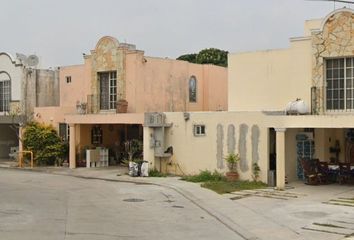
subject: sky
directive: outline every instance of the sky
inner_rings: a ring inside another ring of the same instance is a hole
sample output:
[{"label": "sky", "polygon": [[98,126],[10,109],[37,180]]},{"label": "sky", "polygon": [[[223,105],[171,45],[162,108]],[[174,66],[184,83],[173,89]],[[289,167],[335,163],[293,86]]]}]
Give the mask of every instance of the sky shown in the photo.
[{"label": "sky", "polygon": [[303,36],[304,20],[320,18],[324,17],[336,8],[340,8],[349,5],[323,1],[289,0],[119,0],[1,0],[0,15],[0,52],[17,53],[28,55],[35,54],[40,57],[41,67],[51,67],[80,64],[84,63],[82,53],[89,54],[101,37],[107,35],[117,38],[119,42],[135,44],[138,50],[144,50],[147,56],[175,58],[183,54],[198,52],[203,49],[212,47],[234,52],[240,52],[279,48],[286,48],[289,44],[289,38]]}]

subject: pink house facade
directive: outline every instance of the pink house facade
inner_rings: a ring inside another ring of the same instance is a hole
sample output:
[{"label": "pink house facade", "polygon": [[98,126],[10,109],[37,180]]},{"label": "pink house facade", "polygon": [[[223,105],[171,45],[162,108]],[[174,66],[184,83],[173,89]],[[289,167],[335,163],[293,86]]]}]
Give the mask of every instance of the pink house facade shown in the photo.
[{"label": "pink house facade", "polygon": [[102,148],[109,149],[109,164],[115,164],[121,160],[122,144],[125,140],[136,139],[143,140],[144,113],[151,112],[227,111],[227,68],[211,65],[205,65],[193,64],[183,61],[145,56],[143,51],[137,50],[134,45],[119,42],[113,37],[105,36],[99,40],[94,50],[83,56],[84,64],[60,67],[59,73],[60,83],[60,106],[35,108],[36,121],[50,123],[59,130],[60,135],[69,142],[70,150],[69,163],[70,167],[86,166],[86,149]]}]

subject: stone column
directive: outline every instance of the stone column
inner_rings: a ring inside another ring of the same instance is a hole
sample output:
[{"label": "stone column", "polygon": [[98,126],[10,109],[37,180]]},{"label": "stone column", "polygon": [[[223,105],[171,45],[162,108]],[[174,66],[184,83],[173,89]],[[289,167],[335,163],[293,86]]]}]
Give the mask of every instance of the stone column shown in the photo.
[{"label": "stone column", "polygon": [[69,166],[71,169],[76,168],[76,148],[75,144],[76,140],[76,134],[75,130],[76,125],[74,124],[69,124],[70,129],[70,133],[69,150]]},{"label": "stone column", "polygon": [[285,188],[285,136],[286,128],[275,128],[276,134],[276,186],[278,190],[284,190]]}]

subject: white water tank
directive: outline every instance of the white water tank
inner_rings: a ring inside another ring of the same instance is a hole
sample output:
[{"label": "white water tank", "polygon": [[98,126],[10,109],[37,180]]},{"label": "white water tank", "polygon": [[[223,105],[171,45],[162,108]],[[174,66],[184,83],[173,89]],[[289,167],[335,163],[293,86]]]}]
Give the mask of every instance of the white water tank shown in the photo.
[{"label": "white water tank", "polygon": [[294,100],[296,101],[292,101],[287,104],[286,109],[286,114],[290,115],[295,114],[295,115],[299,114],[303,115],[304,114],[308,114],[309,112],[309,108],[306,103],[303,100],[299,99]]}]

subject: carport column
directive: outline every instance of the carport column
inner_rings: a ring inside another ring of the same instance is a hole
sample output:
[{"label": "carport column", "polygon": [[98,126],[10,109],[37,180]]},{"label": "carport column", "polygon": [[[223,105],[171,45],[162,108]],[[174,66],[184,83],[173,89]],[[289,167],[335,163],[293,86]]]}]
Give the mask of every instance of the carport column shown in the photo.
[{"label": "carport column", "polygon": [[276,134],[276,186],[278,190],[284,190],[285,188],[285,136],[286,128],[275,128]]},{"label": "carport column", "polygon": [[19,134],[18,132],[19,136],[18,134],[19,138],[19,152],[22,152],[23,150],[23,138],[22,140],[23,134],[23,128],[21,125],[19,128]]},{"label": "carport column", "polygon": [[70,133],[69,150],[69,167],[73,169],[74,168],[76,168],[76,149],[75,144],[76,140],[75,131],[75,124],[69,124],[70,130],[69,129]]}]

